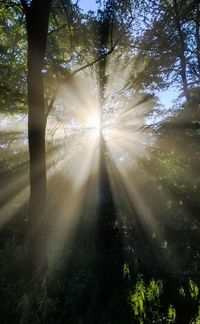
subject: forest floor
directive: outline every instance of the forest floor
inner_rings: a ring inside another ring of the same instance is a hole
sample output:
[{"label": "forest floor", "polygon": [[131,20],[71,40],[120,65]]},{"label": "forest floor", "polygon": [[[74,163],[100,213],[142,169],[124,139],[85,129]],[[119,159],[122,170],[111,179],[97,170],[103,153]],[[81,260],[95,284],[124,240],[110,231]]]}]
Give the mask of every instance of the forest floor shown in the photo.
[{"label": "forest floor", "polygon": [[[0,183],[1,193],[0,200],[1,220],[0,259],[1,297],[2,303],[0,308],[2,323],[8,324],[15,323],[83,323],[87,324],[100,323],[191,323],[198,323],[199,291],[199,270],[200,266],[199,249],[199,230],[196,212],[198,207],[189,195],[186,189],[181,187],[183,176],[187,172],[185,163],[180,167],[180,159],[166,153],[155,158],[165,165],[173,165],[173,170],[180,168],[178,178],[181,182],[174,193],[173,199],[168,197],[158,199],[158,190],[161,198],[161,191],[171,186],[171,190],[175,190],[176,175],[173,174],[173,184],[167,182],[171,176],[169,171],[160,183],[154,183],[152,176],[159,177],[159,169],[147,176],[147,170],[156,164],[154,159],[143,162],[140,183],[143,190],[144,202],[153,200],[152,208],[155,221],[159,226],[146,230],[142,221],[138,221],[138,212],[132,206],[118,176],[111,185],[120,189],[114,196],[117,208],[112,219],[104,218],[99,220],[97,203],[99,199],[97,187],[97,177],[92,173],[85,183],[74,182],[73,174],[66,167],[62,171],[57,168],[57,164],[48,159],[50,167],[48,187],[47,224],[49,265],[49,269],[44,286],[32,288],[29,280],[27,262],[28,243],[27,220],[29,190],[28,183],[28,166],[26,149],[22,151],[18,141],[22,133],[1,134],[2,136],[1,170]],[[136,170],[133,178],[139,183],[138,171]],[[6,151],[4,146],[8,141],[10,137],[10,144]],[[195,214],[191,214],[188,199]],[[75,173],[80,168],[76,164]]]}]

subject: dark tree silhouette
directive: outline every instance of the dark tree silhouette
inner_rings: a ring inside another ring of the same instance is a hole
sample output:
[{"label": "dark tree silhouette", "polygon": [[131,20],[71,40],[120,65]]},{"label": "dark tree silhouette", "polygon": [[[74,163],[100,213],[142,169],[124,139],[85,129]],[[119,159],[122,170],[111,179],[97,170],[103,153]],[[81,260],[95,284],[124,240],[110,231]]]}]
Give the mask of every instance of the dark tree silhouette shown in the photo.
[{"label": "dark tree silhouette", "polygon": [[46,112],[44,98],[44,90],[42,70],[44,65],[48,29],[48,25],[51,0],[46,0],[42,1],[34,0],[29,4],[25,1],[21,1],[26,17],[26,23],[28,46],[28,59],[27,57],[28,73],[27,79],[28,85],[28,104],[29,108],[28,121],[28,134],[29,144],[30,166],[30,192],[29,215],[29,234],[30,242],[29,244],[30,272],[32,276],[41,275],[47,268],[47,250],[46,245],[45,222],[46,188],[46,166],[45,143],[46,117]]}]

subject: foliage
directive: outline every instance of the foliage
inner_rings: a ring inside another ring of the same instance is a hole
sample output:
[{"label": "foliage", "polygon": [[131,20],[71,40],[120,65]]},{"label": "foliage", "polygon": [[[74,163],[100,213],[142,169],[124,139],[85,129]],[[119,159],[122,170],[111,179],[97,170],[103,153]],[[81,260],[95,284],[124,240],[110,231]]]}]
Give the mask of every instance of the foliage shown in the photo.
[{"label": "foliage", "polygon": [[163,286],[161,281],[155,281],[153,278],[150,282],[149,285],[146,286],[143,280],[144,279],[139,279],[136,284],[134,288],[134,290],[130,297],[131,305],[134,314],[136,319],[138,319],[141,324],[151,320],[153,322],[158,322],[160,314],[159,315],[160,301],[160,295],[162,294]]},{"label": "foliage", "polygon": [[0,6],[0,40],[1,44],[0,49],[0,110],[10,112],[23,111],[27,109],[26,88],[26,37],[24,28],[23,23],[23,18],[20,11],[17,7],[15,11],[9,10],[1,5]]},{"label": "foliage", "polygon": [[183,90],[183,94],[188,101],[189,91],[194,87],[198,87],[199,63],[198,53],[199,43],[199,28],[200,14],[198,1],[191,0],[187,1],[178,0],[168,1],[156,0],[158,1],[146,1],[143,10],[144,17],[143,22],[143,26],[135,42],[135,47],[139,49],[136,58],[136,62],[141,68],[133,74],[133,85],[139,88],[151,88],[149,89],[165,88],[172,85],[177,88]]}]

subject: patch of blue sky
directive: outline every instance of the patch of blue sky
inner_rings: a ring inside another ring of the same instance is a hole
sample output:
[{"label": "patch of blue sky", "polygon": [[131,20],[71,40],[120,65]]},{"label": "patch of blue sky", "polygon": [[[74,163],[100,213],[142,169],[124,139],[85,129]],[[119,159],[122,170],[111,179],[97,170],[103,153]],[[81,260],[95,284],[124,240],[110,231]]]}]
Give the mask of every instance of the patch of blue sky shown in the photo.
[{"label": "patch of blue sky", "polygon": [[175,99],[177,99],[178,95],[179,95],[178,90],[177,90],[173,88],[168,88],[168,90],[164,90],[159,92],[158,95],[160,102],[163,106],[167,108],[171,108]]},{"label": "patch of blue sky", "polygon": [[98,6],[95,0],[80,0],[79,2],[79,6],[82,10],[86,12],[91,11],[96,11],[98,7]]}]

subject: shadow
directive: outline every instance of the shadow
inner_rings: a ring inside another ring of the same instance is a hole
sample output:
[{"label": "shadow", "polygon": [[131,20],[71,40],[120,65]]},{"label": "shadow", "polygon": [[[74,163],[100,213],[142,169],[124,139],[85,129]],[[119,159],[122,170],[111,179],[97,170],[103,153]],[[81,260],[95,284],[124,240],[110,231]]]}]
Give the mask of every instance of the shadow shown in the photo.
[{"label": "shadow", "polygon": [[[66,234],[66,238],[60,255],[58,261],[53,267],[50,289],[51,296],[57,296],[60,304],[60,312],[55,323],[85,323],[89,324],[98,323],[126,323],[130,321],[130,312],[127,301],[126,281],[123,275],[123,268],[125,260],[123,248],[122,230],[116,209],[112,192],[106,161],[106,149],[102,140],[100,151],[100,165],[98,174],[91,174],[81,190],[83,193],[82,204],[70,234]],[[56,222],[58,221],[59,215],[59,211],[63,203],[63,196],[68,193],[68,198],[65,198],[65,205],[67,205],[66,199],[72,200],[69,198],[70,184],[70,180],[64,179],[58,181],[57,175],[55,179],[59,182],[59,192],[63,194],[57,193],[58,202],[57,200]],[[65,217],[67,217],[67,209],[64,209]],[[56,226],[52,224],[52,229]],[[58,288],[58,280],[60,284]]]},{"label": "shadow", "polygon": [[97,193],[97,216],[95,234],[95,243],[96,251],[95,264],[96,280],[95,295],[89,322],[102,323],[124,323],[128,321],[127,297],[125,293],[125,288],[123,276],[123,267],[125,263],[122,230],[115,204],[108,172],[108,167],[106,159],[106,146],[103,138],[101,138],[100,147],[100,155],[99,178]]}]

